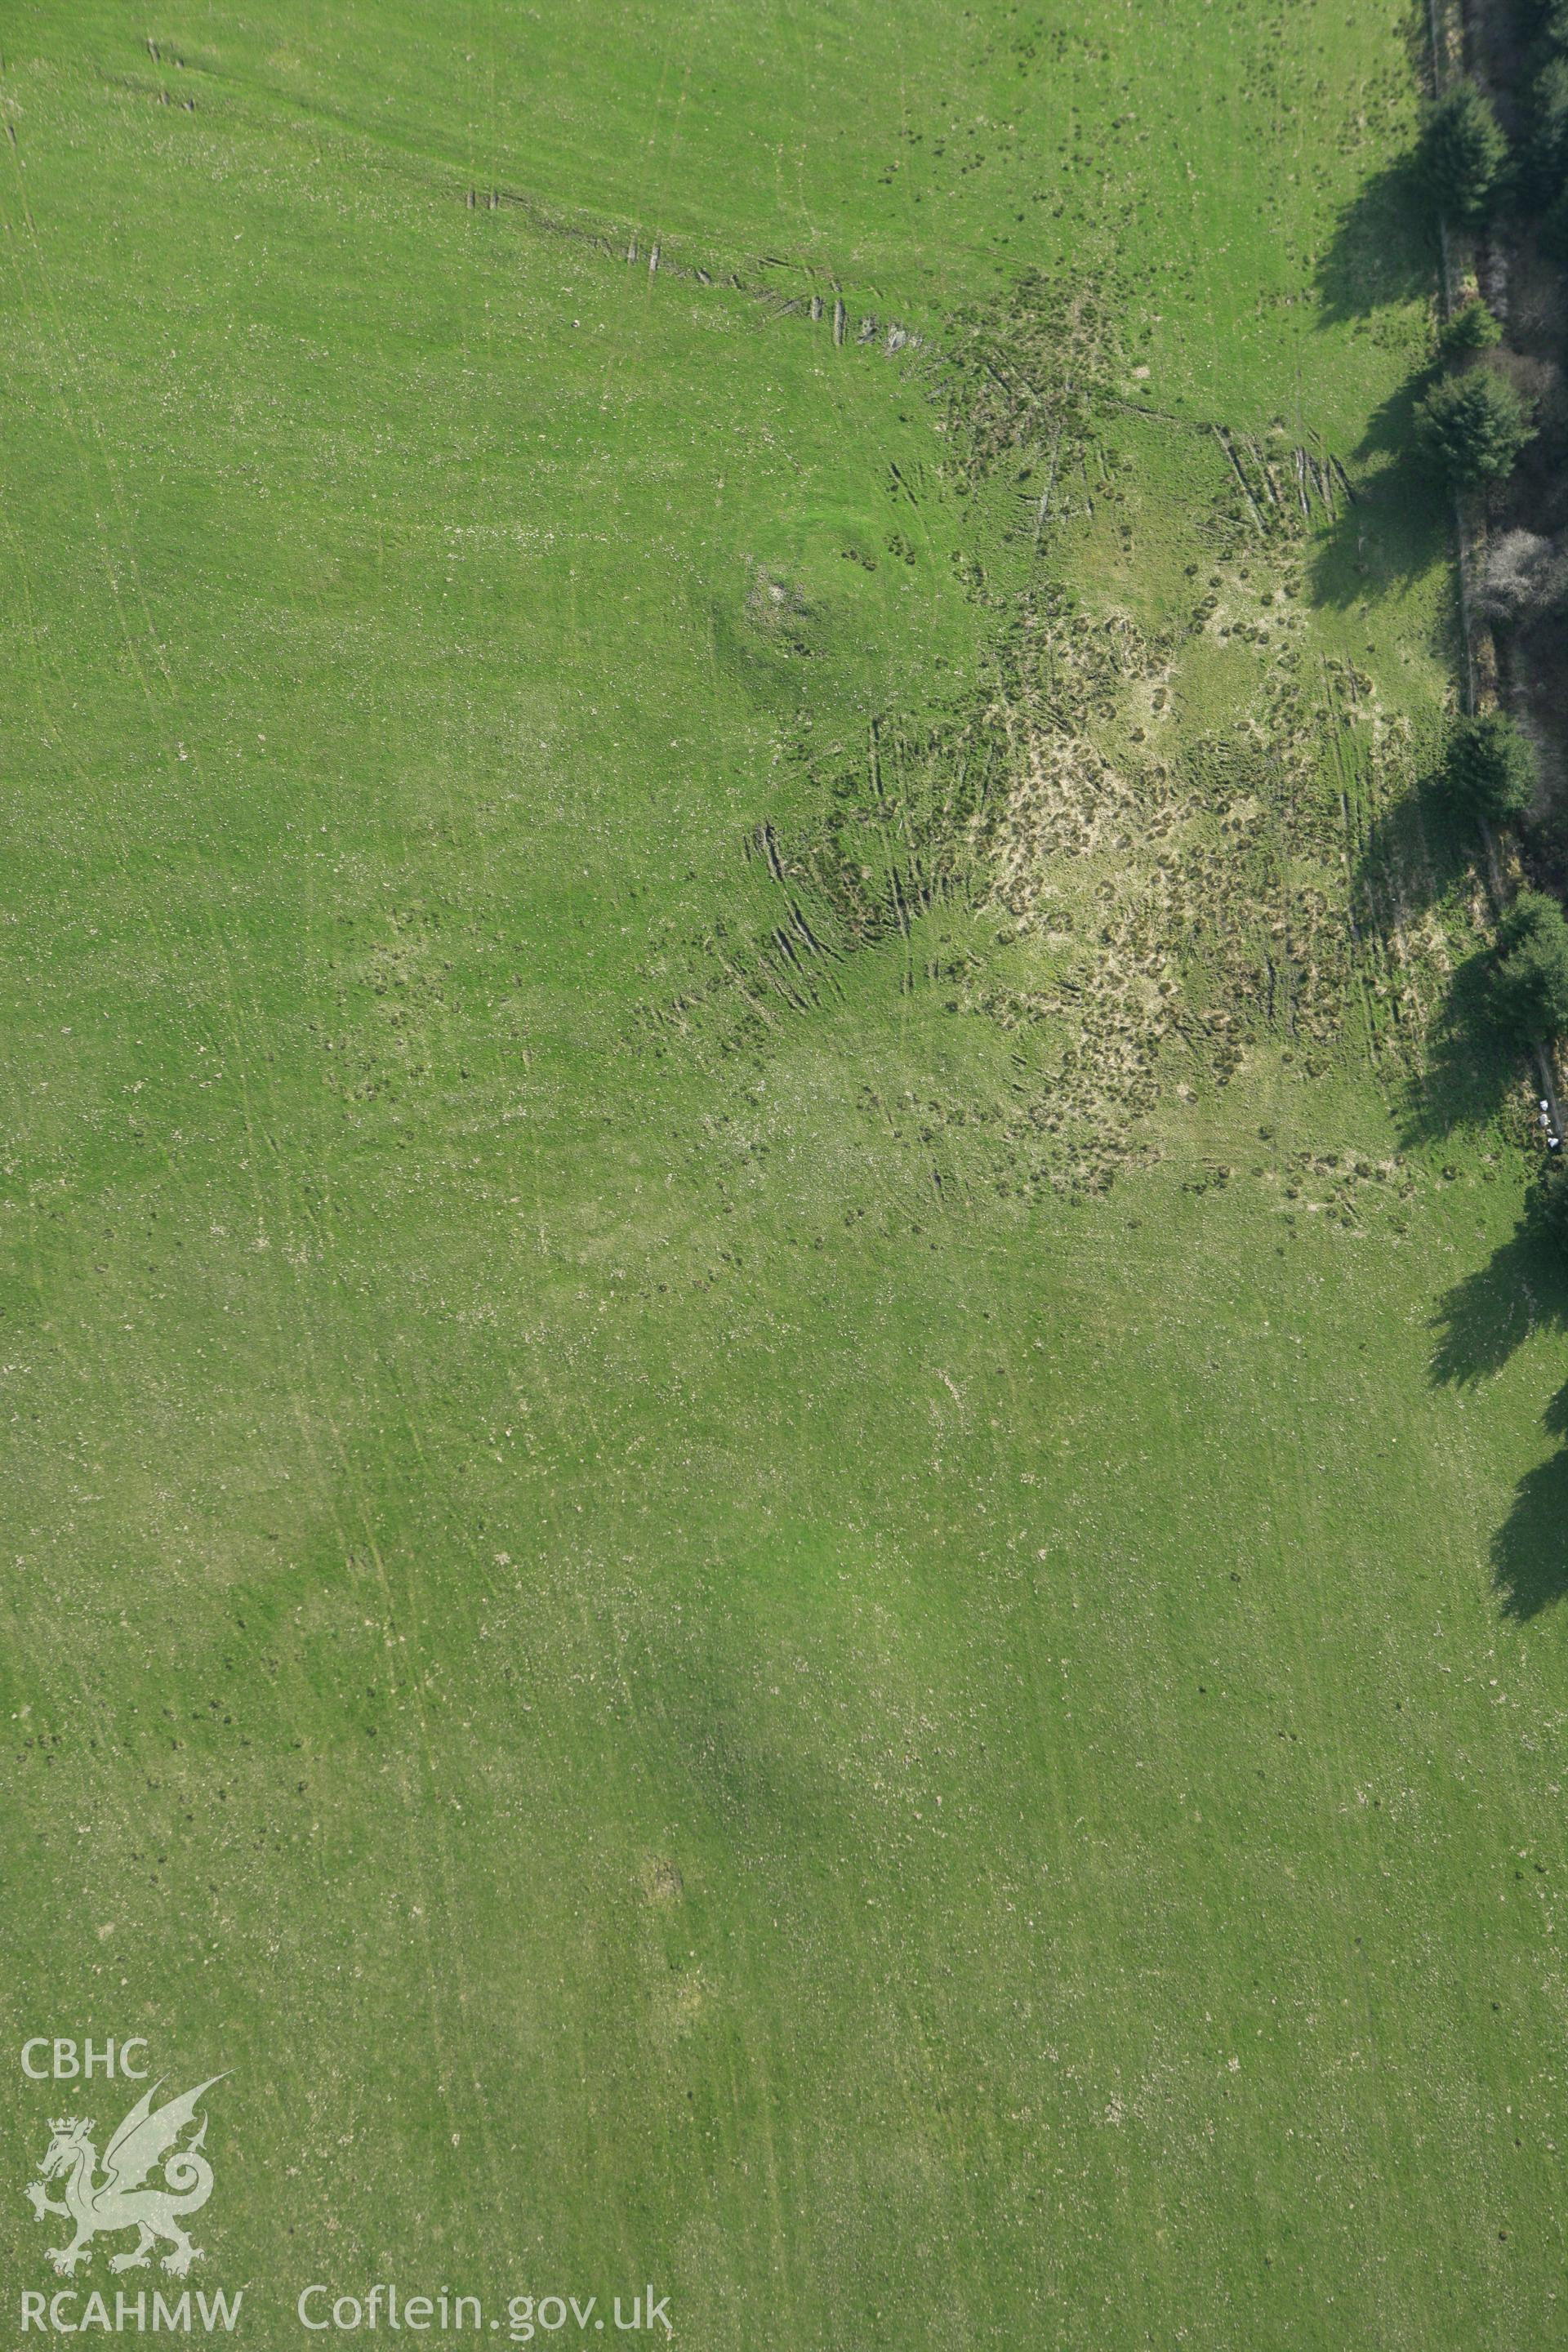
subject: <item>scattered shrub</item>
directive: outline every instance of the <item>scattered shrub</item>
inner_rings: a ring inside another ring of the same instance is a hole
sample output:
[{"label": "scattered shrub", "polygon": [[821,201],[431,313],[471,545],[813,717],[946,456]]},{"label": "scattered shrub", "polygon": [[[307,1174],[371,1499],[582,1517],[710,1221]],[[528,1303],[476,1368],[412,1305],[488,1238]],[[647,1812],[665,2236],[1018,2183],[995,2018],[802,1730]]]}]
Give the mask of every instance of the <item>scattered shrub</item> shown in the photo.
[{"label": "scattered shrub", "polygon": [[1533,748],[1513,721],[1500,711],[1460,719],[1451,739],[1445,773],[1448,790],[1466,808],[1495,824],[1507,823],[1523,813],[1532,799],[1540,776]]},{"label": "scattered shrub", "polygon": [[1484,300],[1478,299],[1468,302],[1447,320],[1440,332],[1439,348],[1446,358],[1461,358],[1468,353],[1483,352],[1495,346],[1502,337],[1501,325]]},{"label": "scattered shrub", "polygon": [[1474,84],[1464,80],[1430,107],[1424,122],[1419,151],[1419,166],[1428,190],[1438,208],[1463,225],[1479,226],[1500,192],[1509,161],[1508,142],[1489,101]]},{"label": "scattered shrub", "polygon": [[1450,483],[1458,488],[1475,488],[1507,474],[1532,433],[1523,404],[1511,383],[1486,368],[1440,380],[1415,409],[1415,427],[1420,446]]},{"label": "scattered shrub", "polygon": [[1534,1046],[1548,1044],[1568,1027],[1568,923],[1558,902],[1542,892],[1521,889],[1499,928],[1498,960],[1491,979],[1491,1002],[1498,1019],[1521,1045]]}]

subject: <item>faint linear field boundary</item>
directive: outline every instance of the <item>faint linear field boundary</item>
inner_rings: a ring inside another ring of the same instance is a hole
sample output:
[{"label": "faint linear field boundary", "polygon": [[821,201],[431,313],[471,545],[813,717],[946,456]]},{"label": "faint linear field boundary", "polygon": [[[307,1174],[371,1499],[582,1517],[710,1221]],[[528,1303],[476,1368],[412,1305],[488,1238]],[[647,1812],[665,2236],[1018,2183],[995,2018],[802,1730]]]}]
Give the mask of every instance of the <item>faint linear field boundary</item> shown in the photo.
[{"label": "faint linear field boundary", "polygon": [[[521,212],[537,234],[572,241],[610,261],[646,274],[735,291],[767,308],[762,324],[793,315],[824,328],[835,348],[869,347],[887,356],[922,354],[929,364],[942,356],[927,334],[880,310],[881,296],[850,296],[834,276],[796,259],[773,255],[760,256],[742,268],[713,257],[699,262],[658,236],[637,229],[618,230],[568,219],[526,193],[502,187],[481,191],[470,186],[461,193],[468,208]],[[758,272],[783,272],[783,277],[763,277]]]},{"label": "faint linear field boundary", "polygon": [[[469,209],[521,213],[540,236],[568,240],[609,260],[660,277],[732,290],[764,307],[759,325],[795,314],[826,329],[835,348],[868,348],[889,358],[907,353],[934,367],[943,356],[926,330],[890,313],[879,289],[847,290],[834,272],[786,256],[764,253],[742,263],[712,254],[694,258],[681,243],[636,226],[569,217],[524,189],[455,182],[445,168],[405,155],[403,168]],[[229,107],[242,106],[249,94],[227,84],[206,61],[187,58],[172,42],[148,37],[144,45],[153,67],[189,72],[192,86]],[[146,76],[122,75],[103,78],[130,95],[194,110],[197,101],[188,94],[174,100],[167,84]],[[365,126],[296,95],[289,101],[298,112],[326,121],[344,138],[364,139]]]}]

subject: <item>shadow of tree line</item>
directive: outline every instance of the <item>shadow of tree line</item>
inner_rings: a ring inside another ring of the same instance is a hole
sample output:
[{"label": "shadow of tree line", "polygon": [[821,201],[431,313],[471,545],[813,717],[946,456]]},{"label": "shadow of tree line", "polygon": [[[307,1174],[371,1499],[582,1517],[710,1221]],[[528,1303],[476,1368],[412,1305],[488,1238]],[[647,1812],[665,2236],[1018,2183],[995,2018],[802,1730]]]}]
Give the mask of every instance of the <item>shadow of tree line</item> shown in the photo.
[{"label": "shadow of tree line", "polygon": [[[1476,1385],[1502,1369],[1516,1349],[1536,1332],[1568,1330],[1568,1273],[1560,1246],[1528,1215],[1515,1234],[1497,1250],[1489,1263],[1451,1288],[1441,1300],[1435,1321],[1439,1335],[1431,1370],[1435,1384],[1463,1388]],[[1491,1539],[1490,1560],[1493,1583],[1505,1616],[1523,1623],[1568,1596],[1568,1447],[1560,1443],[1557,1451],[1519,1483],[1509,1514]],[[1542,1417],[1547,1433],[1560,1441],[1568,1439],[1568,1387],[1565,1382]]]},{"label": "shadow of tree line", "polygon": [[[1479,941],[1453,969],[1426,1030],[1420,1059],[1412,1063],[1398,1115],[1402,1149],[1417,1150],[1458,1131],[1490,1126],[1519,1083],[1520,1048],[1495,1019],[1490,1004],[1491,946]],[[1415,788],[1373,819],[1352,874],[1353,900],[1362,926],[1389,944],[1401,925],[1472,890],[1482,845],[1475,828],[1446,803],[1440,773],[1434,768],[1417,779]]]},{"label": "shadow of tree line", "polygon": [[1321,320],[1326,324],[1343,324],[1391,306],[1429,297],[1440,265],[1440,250],[1414,147],[1373,173],[1340,214],[1331,238],[1314,268]]},{"label": "shadow of tree line", "polygon": [[[1518,1227],[1484,1265],[1446,1291],[1432,1319],[1436,1340],[1429,1371],[1434,1386],[1471,1390],[1501,1371],[1520,1347],[1535,1335],[1568,1333],[1568,1255],[1541,1213],[1544,1170],[1532,1188]],[[1518,1044],[1499,1029],[1488,1004],[1491,950],[1483,946],[1456,967],[1429,1034],[1426,1067],[1411,1077],[1400,1126],[1406,1149],[1490,1125],[1520,1084]],[[1508,1515],[1489,1545],[1492,1581],[1505,1616],[1524,1622],[1568,1595],[1568,1445],[1521,1480]],[[1429,778],[1391,814],[1368,846],[1368,866],[1396,858],[1401,877],[1424,876],[1434,899],[1462,883],[1474,864],[1478,845],[1436,802],[1435,780]],[[1568,1439],[1568,1385],[1566,1381],[1542,1414],[1545,1431],[1559,1441]]]},{"label": "shadow of tree line", "polygon": [[[1568,1333],[1568,1255],[1540,1213],[1542,1172],[1515,1233],[1480,1267],[1447,1290],[1436,1308],[1430,1376],[1435,1386],[1462,1390],[1478,1386],[1502,1370],[1518,1349],[1534,1335]],[[1489,1001],[1492,950],[1483,944],[1455,967],[1429,1029],[1422,1066],[1412,1069],[1398,1113],[1401,1148],[1415,1150],[1491,1126],[1520,1085],[1520,1048],[1494,1020]],[[1447,898],[1472,878],[1480,844],[1441,802],[1436,777],[1427,775],[1373,826],[1357,871],[1356,887],[1364,918],[1387,929],[1395,898],[1408,914]],[[1491,1540],[1490,1565],[1494,1588],[1505,1616],[1525,1622],[1568,1596],[1568,1444],[1520,1482],[1508,1515]],[[1542,1416],[1548,1433],[1568,1441],[1567,1382]]]},{"label": "shadow of tree line", "polygon": [[[1493,1538],[1491,1555],[1493,1580],[1505,1614],[1517,1622],[1526,1622],[1568,1595],[1568,1568],[1564,1562],[1564,1528],[1568,1513],[1568,1447],[1562,1447],[1520,1482],[1509,1516]],[[1560,1391],[1545,1417],[1547,1424],[1559,1437],[1568,1433],[1568,1391]]]},{"label": "shadow of tree line", "polygon": [[[1398,589],[1441,557],[1452,522],[1448,501],[1415,456],[1415,410],[1433,374],[1418,369],[1375,412],[1357,449],[1357,496],[1320,538],[1311,562],[1313,600],[1340,611]],[[1532,1334],[1568,1331],[1568,1258],[1540,1216],[1538,1188],[1515,1234],[1479,1268],[1446,1292],[1434,1317],[1433,1384],[1464,1390],[1496,1375]],[[1429,299],[1438,276],[1440,253],[1411,154],[1396,160],[1371,177],[1342,214],[1316,272],[1319,325],[1330,328]],[[1405,1149],[1491,1124],[1520,1080],[1518,1046],[1500,1034],[1488,1006],[1490,950],[1482,945],[1454,970],[1426,1037],[1423,1067],[1413,1073],[1401,1112]],[[1441,803],[1436,776],[1428,775],[1373,825],[1354,877],[1362,918],[1389,933],[1395,909],[1450,900],[1472,877],[1480,845]],[[1493,1584],[1505,1616],[1524,1622],[1568,1597],[1568,1381],[1542,1417],[1558,1450],[1522,1478],[1489,1549]],[[1457,667],[1462,655],[1456,615],[1447,656]]]},{"label": "shadow of tree line", "polygon": [[[1415,454],[1415,408],[1432,381],[1433,371],[1423,366],[1397,386],[1374,413],[1353,452],[1356,494],[1321,534],[1311,558],[1311,591],[1315,601],[1342,611],[1421,575],[1440,557],[1451,520],[1447,498]],[[1396,158],[1371,177],[1342,213],[1315,271],[1318,328],[1326,331],[1431,299],[1441,259],[1412,154]]]}]

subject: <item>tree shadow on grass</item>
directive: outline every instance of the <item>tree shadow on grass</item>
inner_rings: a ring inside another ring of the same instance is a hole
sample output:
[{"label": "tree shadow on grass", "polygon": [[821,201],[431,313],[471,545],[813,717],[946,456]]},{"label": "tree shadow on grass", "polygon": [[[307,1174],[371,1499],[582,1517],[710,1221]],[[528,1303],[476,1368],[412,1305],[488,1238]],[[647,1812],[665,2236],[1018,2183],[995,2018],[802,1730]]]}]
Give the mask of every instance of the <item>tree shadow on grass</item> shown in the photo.
[{"label": "tree shadow on grass", "polygon": [[1433,1321],[1438,1336],[1430,1372],[1435,1385],[1471,1388],[1501,1370],[1519,1347],[1537,1331],[1561,1332],[1568,1328],[1568,1272],[1560,1249],[1528,1216],[1510,1240],[1500,1246],[1486,1265],[1451,1287],[1440,1300]]},{"label": "tree shadow on grass", "polygon": [[1365,182],[1342,214],[1315,272],[1321,325],[1343,324],[1394,304],[1419,300],[1430,296],[1439,268],[1439,249],[1431,227],[1431,208],[1420,181],[1415,152],[1393,160]]},{"label": "tree shadow on grass", "polygon": [[[1493,1538],[1490,1550],[1493,1581],[1504,1616],[1520,1622],[1528,1622],[1568,1596],[1568,1449],[1561,1448],[1519,1483],[1509,1516]],[[1545,1417],[1547,1427],[1559,1436],[1568,1433],[1568,1388],[1559,1391]]]},{"label": "tree shadow on grass", "polygon": [[[1533,1334],[1568,1330],[1568,1265],[1561,1245],[1529,1214],[1487,1264],[1445,1294],[1434,1319],[1439,1337],[1430,1372],[1435,1385],[1470,1388],[1500,1371],[1518,1348]],[[1505,1616],[1524,1622],[1568,1595],[1568,1448],[1561,1448],[1520,1482],[1508,1517],[1492,1538],[1490,1553],[1493,1583]],[[1550,1435],[1568,1439],[1568,1385],[1552,1399],[1542,1420]]]},{"label": "tree shadow on grass", "polygon": [[1433,380],[1425,371],[1405,381],[1376,409],[1354,454],[1357,470],[1354,495],[1316,539],[1310,561],[1310,592],[1315,604],[1342,610],[1372,601],[1424,575],[1445,552],[1452,518],[1446,492],[1417,447],[1415,410]]},{"label": "tree shadow on grass", "polygon": [[1519,1084],[1521,1055],[1517,1045],[1496,1024],[1488,1000],[1494,957],[1483,948],[1457,967],[1427,1036],[1424,1066],[1411,1082],[1401,1108],[1402,1148],[1412,1150],[1438,1142],[1462,1129],[1482,1129],[1495,1121]]},{"label": "tree shadow on grass", "polygon": [[1359,921],[1385,940],[1394,935],[1396,912],[1404,918],[1447,901],[1473,872],[1483,845],[1477,824],[1456,808],[1445,784],[1443,744],[1429,747],[1425,765],[1409,790],[1404,791],[1369,822],[1353,872],[1354,904]]}]

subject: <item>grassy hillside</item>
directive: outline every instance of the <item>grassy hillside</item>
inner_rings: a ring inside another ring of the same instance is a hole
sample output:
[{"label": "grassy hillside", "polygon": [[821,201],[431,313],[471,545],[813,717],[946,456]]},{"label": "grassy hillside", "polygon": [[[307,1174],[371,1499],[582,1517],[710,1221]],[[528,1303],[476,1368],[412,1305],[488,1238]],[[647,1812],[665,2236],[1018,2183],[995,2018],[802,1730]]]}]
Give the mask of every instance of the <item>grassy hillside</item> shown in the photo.
[{"label": "grassy hillside", "polygon": [[[176,2088],[214,2073],[201,2286],[243,2287],[252,2344],[298,2343],[300,2287],[611,2297],[655,2282],[689,2347],[1546,2344],[1560,2284],[1563,1463],[1552,1402],[1568,1286],[1519,1224],[1531,1163],[1525,1085],[1474,1016],[1485,898],[1425,788],[1455,662],[1443,510],[1397,456],[1429,336],[1432,260],[1396,167],[1415,120],[1422,25],[1384,5],[730,8],[168,5],[145,22],[88,0],[17,10],[4,38],[5,1009],[8,1968],[10,2035],[142,2033]],[[63,2106],[113,2125],[130,2096],[11,2072],[5,2126],[17,2190]],[[0,2204],[7,2292],[54,2286],[44,2231],[16,2193]]]}]

